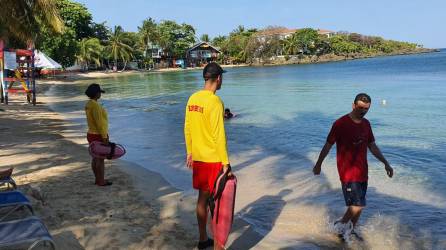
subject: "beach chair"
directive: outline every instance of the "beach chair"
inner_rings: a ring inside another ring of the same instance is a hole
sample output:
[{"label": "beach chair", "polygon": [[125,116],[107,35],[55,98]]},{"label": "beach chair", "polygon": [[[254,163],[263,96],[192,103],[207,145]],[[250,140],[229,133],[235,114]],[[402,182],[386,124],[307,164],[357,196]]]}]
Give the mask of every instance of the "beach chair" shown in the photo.
[{"label": "beach chair", "polygon": [[0,192],[0,223],[12,218],[14,219],[20,214],[25,210],[29,211],[31,215],[34,215],[34,212],[30,202],[22,192],[15,190],[13,191]]},{"label": "beach chair", "polygon": [[31,249],[45,247],[45,248],[56,249],[52,238],[42,221],[34,215],[34,212],[30,202],[24,194],[16,190],[14,191],[0,192],[0,249]]},{"label": "beach chair", "polygon": [[0,191],[6,191],[13,190],[17,189],[17,186],[15,182],[11,176],[6,177],[0,178]]},{"label": "beach chair", "polygon": [[40,250],[43,246],[46,249],[55,249],[55,245],[53,240],[47,229],[40,219],[34,216],[23,219],[15,220],[0,223],[0,249],[27,249],[29,250],[39,248]]}]

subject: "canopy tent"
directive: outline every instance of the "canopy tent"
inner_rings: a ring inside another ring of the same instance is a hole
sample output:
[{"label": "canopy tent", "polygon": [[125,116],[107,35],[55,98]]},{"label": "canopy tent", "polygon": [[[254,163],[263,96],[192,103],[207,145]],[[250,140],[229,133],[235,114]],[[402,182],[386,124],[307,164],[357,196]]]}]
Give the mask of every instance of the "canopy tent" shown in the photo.
[{"label": "canopy tent", "polygon": [[43,52],[36,50],[35,53],[35,60],[34,60],[36,69],[37,68],[50,69],[61,69],[62,67],[61,65],[48,56],[43,53]]}]

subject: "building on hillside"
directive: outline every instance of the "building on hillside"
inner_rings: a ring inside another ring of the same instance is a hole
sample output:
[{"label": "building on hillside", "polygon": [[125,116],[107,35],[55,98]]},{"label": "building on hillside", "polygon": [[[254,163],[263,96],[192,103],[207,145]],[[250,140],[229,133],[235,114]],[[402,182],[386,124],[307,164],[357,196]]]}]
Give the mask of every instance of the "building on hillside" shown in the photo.
[{"label": "building on hillside", "polygon": [[317,30],[319,35],[323,35],[327,37],[328,38],[329,38],[336,34],[337,33],[329,30],[319,29]]},{"label": "building on hillside", "polygon": [[[255,35],[260,43],[258,50],[262,49],[263,44],[267,44],[271,42],[271,39],[275,39],[284,40],[290,37],[301,29],[290,29],[283,27],[271,27],[273,28],[269,28],[262,30],[258,31]],[[329,30],[318,29],[316,30],[319,35],[324,36],[328,38],[329,38],[337,33],[334,32]],[[276,55],[283,55],[283,49],[276,51]],[[302,51],[301,49],[300,53],[304,53],[303,49]]]},{"label": "building on hillside", "polygon": [[218,57],[221,52],[219,49],[206,42],[201,42],[196,44],[189,49],[187,50],[186,57],[187,64],[189,67],[193,67],[200,66],[207,63],[211,62],[216,61]]},{"label": "building on hillside", "polygon": [[[258,37],[259,41],[264,41],[269,37],[277,36],[280,40],[282,40],[286,39],[291,36],[296,32],[300,30],[301,29],[290,29],[283,27],[278,27],[276,28],[270,28],[263,30],[257,32],[256,35]],[[337,33],[329,30],[319,29],[317,29],[318,34],[321,35],[325,36],[329,38]]]},{"label": "building on hillside", "polygon": [[272,37],[276,36],[281,40],[283,40],[289,37],[297,31],[297,29],[290,29],[282,27],[279,27],[275,28],[270,28],[258,31],[256,34],[257,38],[260,40],[258,41],[264,42],[268,37]]}]

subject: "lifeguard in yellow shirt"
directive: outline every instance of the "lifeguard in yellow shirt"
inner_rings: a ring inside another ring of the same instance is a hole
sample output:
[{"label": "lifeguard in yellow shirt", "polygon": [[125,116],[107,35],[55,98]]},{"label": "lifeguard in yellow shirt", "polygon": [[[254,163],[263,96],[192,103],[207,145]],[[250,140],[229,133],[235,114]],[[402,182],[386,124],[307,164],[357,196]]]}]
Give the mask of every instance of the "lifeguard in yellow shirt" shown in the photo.
[{"label": "lifeguard in yellow shirt", "polygon": [[[95,141],[99,141],[105,144],[109,144],[108,128],[108,115],[105,109],[98,103],[98,99],[101,97],[101,93],[105,93],[105,91],[101,89],[99,84],[94,84],[89,85],[85,93],[90,99],[85,105],[85,109],[88,126],[87,139],[89,143]],[[105,170],[104,159],[96,158],[93,157],[91,164],[92,169],[95,176],[95,184],[99,186],[108,186],[113,183],[104,178],[105,175],[104,170]]]},{"label": "lifeguard in yellow shirt", "polygon": [[198,249],[204,249],[213,245],[215,249],[221,246],[214,245],[214,241],[207,236],[206,228],[207,216],[207,201],[214,186],[214,183],[218,175],[221,170],[230,171],[230,167],[227,150],[224,123],[224,106],[220,98],[214,93],[222,87],[222,75],[225,71],[216,63],[213,62],[206,65],[203,71],[203,75],[205,82],[204,88],[190,96],[186,106],[184,131],[187,154],[187,166],[193,170],[193,188],[199,190],[198,199],[196,209],[200,238],[198,244]]}]

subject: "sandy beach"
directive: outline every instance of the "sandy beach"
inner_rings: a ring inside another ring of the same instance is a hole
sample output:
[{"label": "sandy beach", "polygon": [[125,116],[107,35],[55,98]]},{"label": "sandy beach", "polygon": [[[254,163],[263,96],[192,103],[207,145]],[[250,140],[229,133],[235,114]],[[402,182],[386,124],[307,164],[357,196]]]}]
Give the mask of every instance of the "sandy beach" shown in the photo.
[{"label": "sandy beach", "polygon": [[[78,80],[87,80],[107,78],[121,77],[124,76],[144,74],[162,73],[171,72],[178,72],[202,70],[204,68],[202,67],[187,68],[185,69],[177,67],[175,68],[166,68],[147,70],[131,70],[119,71],[115,72],[102,70],[98,71],[88,71],[84,72],[72,71],[63,71],[53,75],[49,74],[46,78],[40,80],[46,82],[53,82],[54,80],[67,82]],[[232,64],[230,65],[222,65],[223,68],[228,68],[247,67],[251,65],[247,64]]]},{"label": "sandy beach", "polygon": [[[172,188],[157,174],[144,170],[138,175],[143,185],[136,186],[134,179],[124,171],[136,173],[140,167],[124,161],[106,161],[106,174],[114,183],[109,187],[98,187],[94,185],[85,141],[79,132],[79,137],[64,138],[64,133],[69,125],[57,114],[51,111],[47,106],[48,98],[40,96],[38,105],[34,107],[20,102],[16,95],[10,105],[1,105],[0,116],[0,169],[14,168],[13,176],[19,187],[31,200],[37,214],[46,224],[54,238],[58,249],[192,249],[195,245],[194,232],[185,230],[174,216],[175,212],[173,207],[166,207],[156,200],[168,195],[173,195],[179,191]],[[144,195],[141,190],[145,190]]]},{"label": "sandy beach", "polygon": [[[60,100],[56,97],[43,94],[54,84],[73,84],[69,82],[45,81],[39,82],[37,106],[26,104],[23,96],[14,96],[8,105],[0,105],[0,170],[14,167],[13,177],[17,182],[19,190],[23,191],[31,201],[37,216],[41,218],[53,236],[57,249],[195,249],[198,236],[195,214],[195,194],[186,193],[171,186],[161,175],[136,164],[122,160],[106,161],[106,177],[114,183],[108,187],[99,187],[95,185],[85,138],[85,132],[69,122],[60,114],[51,110],[50,105],[59,105]],[[232,249],[248,249],[256,245],[262,249],[268,249],[268,245],[261,247],[262,236],[256,232],[243,220],[235,218],[233,229],[227,244]],[[239,205],[244,206],[243,200]]]}]

